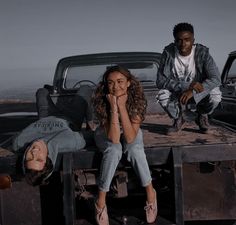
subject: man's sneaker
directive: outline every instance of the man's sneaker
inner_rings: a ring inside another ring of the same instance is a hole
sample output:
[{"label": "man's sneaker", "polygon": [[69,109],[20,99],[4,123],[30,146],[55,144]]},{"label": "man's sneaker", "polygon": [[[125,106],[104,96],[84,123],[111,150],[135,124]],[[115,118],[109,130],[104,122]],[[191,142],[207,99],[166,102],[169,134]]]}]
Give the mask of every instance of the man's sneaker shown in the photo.
[{"label": "man's sneaker", "polygon": [[157,201],[156,195],[156,191],[154,189],[155,194],[155,198],[153,203],[150,203],[146,202],[146,207],[145,205],[144,209],[146,212],[146,217],[147,223],[154,223],[157,217],[158,212]]},{"label": "man's sneaker", "polygon": [[209,126],[208,119],[208,115],[198,114],[198,115],[195,121],[197,125],[198,125],[201,132],[206,133],[207,133]]},{"label": "man's sneaker", "polygon": [[107,211],[107,209],[106,204],[102,209],[98,208],[98,207],[95,201],[95,218],[98,225],[109,225],[109,221]]},{"label": "man's sneaker", "polygon": [[173,122],[172,128],[171,126],[168,130],[168,134],[174,133],[180,131],[182,129],[185,122],[185,121],[181,115],[178,119],[174,119],[174,124]]}]

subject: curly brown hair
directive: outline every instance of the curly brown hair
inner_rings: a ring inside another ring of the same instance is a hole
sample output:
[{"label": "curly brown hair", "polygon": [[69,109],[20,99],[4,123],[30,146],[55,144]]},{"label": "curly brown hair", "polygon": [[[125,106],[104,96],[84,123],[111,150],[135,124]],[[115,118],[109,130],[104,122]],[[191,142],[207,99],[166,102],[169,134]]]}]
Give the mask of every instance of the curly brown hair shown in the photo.
[{"label": "curly brown hair", "polygon": [[130,119],[134,121],[137,119],[137,116],[143,121],[145,118],[147,103],[142,86],[139,81],[135,78],[135,76],[131,74],[129,70],[125,68],[118,65],[111,67],[107,69],[103,75],[102,81],[100,81],[96,89],[93,97],[92,100],[96,115],[101,124],[103,125],[109,121],[110,117],[110,105],[107,99],[106,95],[109,94],[107,79],[110,73],[117,72],[119,72],[125,76],[130,83],[130,85],[128,88],[127,92],[128,98],[126,104],[127,109]]}]

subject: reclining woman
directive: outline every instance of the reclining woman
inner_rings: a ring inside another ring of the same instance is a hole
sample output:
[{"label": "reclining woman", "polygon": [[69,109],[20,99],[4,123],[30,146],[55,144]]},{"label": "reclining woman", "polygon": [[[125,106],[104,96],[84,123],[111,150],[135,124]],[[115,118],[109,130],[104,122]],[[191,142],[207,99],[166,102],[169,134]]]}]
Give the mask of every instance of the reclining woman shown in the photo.
[{"label": "reclining woman", "polygon": [[14,139],[13,146],[13,150],[23,152],[23,159],[22,164],[23,172],[28,183],[34,186],[43,184],[49,177],[52,173],[55,166],[58,153],[63,152],[69,152],[76,151],[81,149],[86,145],[85,140],[80,132],[74,131],[70,128],[68,121],[64,119],[51,116],[47,116],[49,117],[42,118],[31,124],[27,127]]},{"label": "reclining woman", "polygon": [[[68,152],[77,151],[85,147],[86,143],[81,130],[81,125],[83,122],[84,118],[88,117],[88,110],[89,104],[85,104],[86,100],[79,95],[80,101],[77,101],[77,106],[81,111],[74,109],[74,113],[78,116],[71,117],[59,110],[53,102],[50,96],[50,94],[47,88],[39,88],[36,94],[36,101],[39,119],[28,126],[17,135],[13,142],[13,150],[23,155],[23,170],[27,182],[33,186],[42,184],[48,180],[54,169],[58,153],[63,152]],[[87,123],[91,125],[92,118],[89,116]]]},{"label": "reclining woman", "polygon": [[100,174],[98,186],[99,189],[98,196],[95,203],[95,218],[98,224],[99,225],[108,225],[109,221],[107,213],[106,200],[106,195],[109,190],[112,179],[123,152],[127,157],[127,159],[131,164],[135,172],[140,179],[142,185],[145,189],[147,194],[146,211],[146,218],[148,223],[152,223],[156,220],[157,212],[157,205],[156,192],[152,185],[152,180],[144,149],[142,132],[140,128],[140,125],[144,118],[146,110],[146,101],[142,87],[135,77],[126,69],[119,66],[112,66],[104,74],[102,80],[99,84],[95,92],[93,100],[95,113],[100,123],[99,127],[95,130],[95,141],[98,148],[102,151],[103,155],[100,168]]}]

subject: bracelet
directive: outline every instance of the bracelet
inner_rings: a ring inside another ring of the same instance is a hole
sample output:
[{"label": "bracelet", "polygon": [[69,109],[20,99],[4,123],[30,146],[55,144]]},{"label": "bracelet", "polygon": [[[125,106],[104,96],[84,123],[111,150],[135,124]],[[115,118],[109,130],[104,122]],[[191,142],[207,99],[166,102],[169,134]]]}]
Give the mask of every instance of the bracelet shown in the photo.
[{"label": "bracelet", "polygon": [[119,124],[119,122],[111,122],[111,124]]},{"label": "bracelet", "polygon": [[110,111],[110,113],[118,113],[118,111],[116,110],[114,111]]}]

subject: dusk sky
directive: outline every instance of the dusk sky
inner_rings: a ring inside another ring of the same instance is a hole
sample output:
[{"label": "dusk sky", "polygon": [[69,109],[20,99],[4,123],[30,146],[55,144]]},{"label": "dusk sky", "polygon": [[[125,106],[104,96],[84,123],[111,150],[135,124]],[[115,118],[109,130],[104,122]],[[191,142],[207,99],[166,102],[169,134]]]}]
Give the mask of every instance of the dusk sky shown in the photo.
[{"label": "dusk sky", "polygon": [[181,22],[188,22],[194,25],[196,42],[204,44],[210,48],[210,52],[215,60],[221,72],[229,51],[236,50],[236,12],[236,0],[200,0],[196,1],[186,0],[141,0],[121,0],[117,1],[109,0],[39,0],[0,0],[0,72],[0,90],[16,88],[33,85],[40,86],[45,83],[52,83],[55,68],[59,59],[65,56],[104,52],[137,51],[143,51],[162,52],[164,46],[173,41],[172,30],[175,24]]}]

